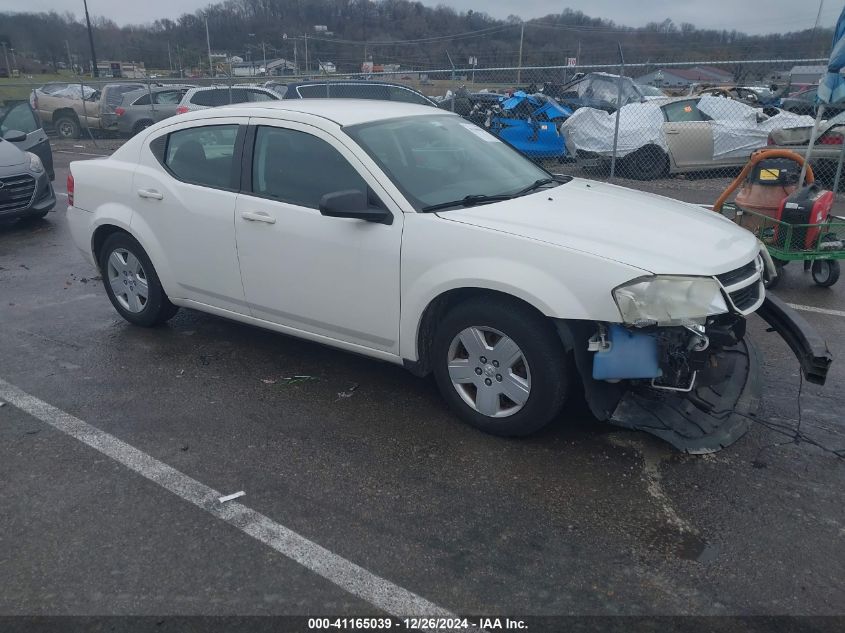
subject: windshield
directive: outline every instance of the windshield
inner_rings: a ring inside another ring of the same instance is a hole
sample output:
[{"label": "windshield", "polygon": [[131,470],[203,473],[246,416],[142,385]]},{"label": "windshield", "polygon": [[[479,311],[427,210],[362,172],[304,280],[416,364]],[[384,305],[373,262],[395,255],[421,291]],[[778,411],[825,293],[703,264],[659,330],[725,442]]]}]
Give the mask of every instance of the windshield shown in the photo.
[{"label": "windshield", "polygon": [[393,119],[347,127],[343,129],[370,155],[417,210],[470,196],[489,196],[512,195],[540,180],[549,178],[549,174],[487,131],[459,117],[450,115],[434,115]]}]

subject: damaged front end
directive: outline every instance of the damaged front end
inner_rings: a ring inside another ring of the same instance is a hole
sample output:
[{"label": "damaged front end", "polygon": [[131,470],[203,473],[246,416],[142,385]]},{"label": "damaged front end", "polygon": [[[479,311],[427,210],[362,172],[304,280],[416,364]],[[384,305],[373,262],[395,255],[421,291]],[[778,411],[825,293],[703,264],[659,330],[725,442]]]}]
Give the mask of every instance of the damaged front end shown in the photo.
[{"label": "damaged front end", "polygon": [[654,434],[684,452],[696,454],[714,452],[731,444],[745,433],[761,402],[760,358],[752,343],[746,337],[746,317],[756,311],[787,343],[800,360],[803,374],[807,381],[823,385],[831,359],[825,343],[804,320],[779,299],[765,296],[762,281],[763,260],[759,258],[741,268],[712,278],[652,277],[636,280],[614,291],[624,322],[619,324],[587,322],[557,322],[563,342],[572,350],[584,384],[586,401],[598,420]]}]

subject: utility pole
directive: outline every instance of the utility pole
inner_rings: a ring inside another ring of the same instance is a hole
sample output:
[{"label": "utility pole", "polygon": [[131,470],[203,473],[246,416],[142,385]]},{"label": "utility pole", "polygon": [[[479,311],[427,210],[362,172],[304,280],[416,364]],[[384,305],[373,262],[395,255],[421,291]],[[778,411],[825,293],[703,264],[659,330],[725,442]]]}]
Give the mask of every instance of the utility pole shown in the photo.
[{"label": "utility pole", "polygon": [[5,61],[6,69],[10,76],[11,76],[11,70],[12,70],[9,64],[9,62],[7,50],[6,46],[7,46],[5,41],[4,41],[0,43],[2,45]]},{"label": "utility pole", "polygon": [[71,53],[69,45],[69,41],[66,39],[65,41],[68,59],[68,66],[72,73],[74,71],[74,67]]},{"label": "utility pole", "polygon": [[305,66],[306,74],[310,73],[309,72],[309,62],[308,51],[307,36],[307,32],[304,36],[305,54]]},{"label": "utility pole", "polygon": [[815,47],[815,40],[816,32],[818,28],[820,22],[820,18],[823,10],[824,0],[820,0],[819,8],[812,32],[811,39],[811,47]]},{"label": "utility pole", "polygon": [[209,69],[210,77],[214,77],[210,44],[210,37],[209,33],[208,20],[206,16],[205,20],[205,24],[207,41],[207,50]]},{"label": "utility pole", "polygon": [[294,70],[295,74],[299,74],[299,71],[297,61],[297,42],[295,38],[294,40]]},{"label": "utility pole", "polygon": [[167,43],[168,57],[169,65],[169,69],[172,74],[173,71],[173,65],[171,53],[171,49],[169,39]]},{"label": "utility pole", "polygon": [[524,22],[522,22],[521,25],[520,39],[519,50],[518,69],[517,78],[517,87],[521,82],[522,57],[523,51],[524,27]]},{"label": "utility pole", "polygon": [[266,45],[264,41],[262,41],[263,60],[264,68],[264,76],[266,77],[268,76],[267,67],[266,49]]},{"label": "utility pole", "polygon": [[83,0],[88,33],[89,42],[93,67],[93,77],[97,78],[99,75],[93,36],[91,24],[87,4],[87,0]]}]

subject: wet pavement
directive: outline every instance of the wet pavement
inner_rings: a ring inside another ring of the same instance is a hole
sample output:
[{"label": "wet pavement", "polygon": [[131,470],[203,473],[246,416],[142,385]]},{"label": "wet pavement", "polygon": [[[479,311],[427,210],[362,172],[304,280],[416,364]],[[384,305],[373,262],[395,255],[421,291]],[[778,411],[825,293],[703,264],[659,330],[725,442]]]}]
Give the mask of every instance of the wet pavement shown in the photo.
[{"label": "wet pavement", "polygon": [[[801,313],[825,336],[836,359],[825,387],[800,383],[797,362],[783,342],[753,317],[749,333],[765,359],[764,415],[739,442],[715,456],[683,456],[653,437],[592,422],[575,410],[538,435],[514,441],[482,435],[449,415],[431,380],[420,380],[397,367],[184,309],[164,327],[149,330],[129,326],[111,308],[97,274],[74,250],[66,225],[64,197],[45,221],[0,225],[0,378],[220,492],[246,491],[238,501],[351,562],[454,613],[503,615],[842,614],[845,596],[845,463],[832,451],[845,451],[845,313],[845,281],[831,289],[816,288],[798,265],[792,264],[776,294],[790,302],[833,311]],[[0,407],[0,614],[239,614],[378,615],[368,603],[11,404]],[[63,193],[69,160],[112,150],[105,138],[95,147],[88,143],[55,144],[56,189]]]}]

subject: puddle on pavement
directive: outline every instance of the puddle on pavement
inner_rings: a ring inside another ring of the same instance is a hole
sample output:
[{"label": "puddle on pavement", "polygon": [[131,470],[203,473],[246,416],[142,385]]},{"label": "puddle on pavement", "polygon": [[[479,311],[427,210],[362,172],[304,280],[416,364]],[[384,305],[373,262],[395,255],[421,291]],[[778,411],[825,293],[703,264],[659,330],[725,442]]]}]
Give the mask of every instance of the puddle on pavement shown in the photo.
[{"label": "puddle on pavement", "polygon": [[695,561],[704,564],[712,563],[718,555],[720,549],[718,545],[708,543],[703,539],[693,534],[681,534],[675,552],[679,558]]}]

